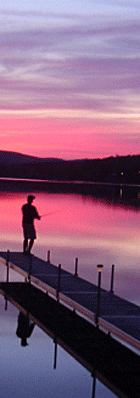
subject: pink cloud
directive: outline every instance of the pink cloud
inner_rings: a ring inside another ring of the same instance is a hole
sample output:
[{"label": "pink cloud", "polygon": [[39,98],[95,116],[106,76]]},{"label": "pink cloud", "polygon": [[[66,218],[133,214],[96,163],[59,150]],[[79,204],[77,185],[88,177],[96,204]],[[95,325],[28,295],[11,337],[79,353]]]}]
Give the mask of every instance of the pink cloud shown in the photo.
[{"label": "pink cloud", "polygon": [[0,144],[1,150],[11,150],[41,157],[58,157],[66,159],[104,157],[119,154],[125,155],[132,154],[136,154],[140,153],[139,138],[135,128],[132,135],[131,127],[123,125],[123,131],[122,128],[122,123],[118,128],[118,134],[116,134],[116,130],[117,126],[113,122],[107,123],[95,121],[95,122],[71,120],[53,119],[28,119],[16,120],[1,120],[0,126],[2,135],[0,139]]},{"label": "pink cloud", "polygon": [[[68,158],[93,157],[103,157],[118,154],[140,153],[138,138],[138,119],[130,118],[131,114],[139,113],[140,69],[139,46],[140,42],[139,35],[140,22],[138,15],[120,18],[115,14],[112,20],[106,15],[101,15],[96,19],[95,15],[41,13],[35,10],[31,12],[17,10],[10,13],[12,23],[16,19],[16,24],[10,26],[9,31],[2,23],[1,27],[0,58],[1,75],[0,82],[1,89],[0,108],[4,110],[41,110],[48,109],[81,111],[81,119],[41,119],[23,120],[16,119],[2,120],[1,125],[0,139],[1,149],[15,150],[24,153],[41,156],[54,156]],[[104,113],[104,117],[89,121],[82,118],[82,111],[89,110],[100,113]],[[111,119],[111,113],[116,116],[120,114],[125,116],[124,119]],[[26,19],[31,16],[29,25]],[[4,14],[9,16],[9,9]]]}]

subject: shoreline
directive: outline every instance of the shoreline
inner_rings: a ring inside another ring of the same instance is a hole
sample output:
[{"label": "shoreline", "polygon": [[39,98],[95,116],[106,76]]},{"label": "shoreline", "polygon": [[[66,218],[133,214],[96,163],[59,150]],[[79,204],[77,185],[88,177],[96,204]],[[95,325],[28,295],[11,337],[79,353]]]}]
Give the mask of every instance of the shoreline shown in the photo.
[{"label": "shoreline", "polygon": [[116,183],[104,181],[83,181],[65,180],[52,180],[46,179],[48,180],[42,179],[21,178],[9,177],[0,177],[0,181],[18,182],[22,182],[29,183],[27,182],[36,183],[58,184],[77,185],[88,185],[92,186],[96,185],[99,186],[103,185],[108,186],[127,187],[135,187],[140,188],[140,184],[125,183],[121,182],[122,183]]}]

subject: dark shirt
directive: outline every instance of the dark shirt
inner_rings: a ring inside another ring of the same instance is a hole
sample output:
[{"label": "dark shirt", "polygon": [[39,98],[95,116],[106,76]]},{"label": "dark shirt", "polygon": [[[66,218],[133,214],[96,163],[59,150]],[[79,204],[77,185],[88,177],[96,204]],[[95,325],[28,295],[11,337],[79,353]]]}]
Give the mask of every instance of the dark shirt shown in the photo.
[{"label": "dark shirt", "polygon": [[40,217],[37,211],[36,207],[30,204],[27,203],[22,206],[22,211],[23,215],[22,224],[32,224],[33,226],[33,222],[35,218],[38,219],[40,219]]}]

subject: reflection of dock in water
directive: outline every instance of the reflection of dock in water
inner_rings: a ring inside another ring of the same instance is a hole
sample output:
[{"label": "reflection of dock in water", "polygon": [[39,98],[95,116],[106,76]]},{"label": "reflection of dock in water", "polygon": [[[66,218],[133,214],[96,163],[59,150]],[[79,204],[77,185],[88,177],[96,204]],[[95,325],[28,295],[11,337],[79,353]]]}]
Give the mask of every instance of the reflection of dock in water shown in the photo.
[{"label": "reflection of dock in water", "polygon": [[134,398],[139,396],[140,386],[140,357],[122,344],[114,339],[109,335],[100,330],[92,324],[70,309],[29,283],[9,283],[0,283],[0,292],[25,315],[26,315],[54,340],[55,345],[54,356],[54,368],[56,367],[57,359],[57,343],[61,346],[90,372],[93,377],[93,398],[95,395],[95,382],[96,377],[119,397],[124,398]]},{"label": "reflection of dock in water", "polygon": [[[9,267],[11,267],[16,271],[20,273],[34,283],[52,295],[77,311],[82,315],[86,316],[89,320],[96,323],[99,294],[98,287],[89,282],[62,269],[50,263],[50,261],[45,262],[45,261],[38,258],[33,255],[29,256],[26,256],[20,252],[10,252],[8,262],[7,260],[7,252],[0,252],[0,261],[7,263],[7,274],[9,271]],[[100,314],[98,314],[98,325],[119,338],[140,350],[140,307],[137,306],[123,299],[108,291],[101,289],[100,292]]]}]

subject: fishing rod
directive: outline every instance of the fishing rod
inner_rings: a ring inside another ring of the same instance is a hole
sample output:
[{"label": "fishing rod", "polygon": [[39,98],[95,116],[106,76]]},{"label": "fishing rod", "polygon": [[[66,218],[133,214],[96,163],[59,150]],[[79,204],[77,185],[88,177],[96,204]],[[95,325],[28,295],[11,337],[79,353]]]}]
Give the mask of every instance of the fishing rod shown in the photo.
[{"label": "fishing rod", "polygon": [[49,215],[57,213],[63,210],[57,210],[55,211],[44,214],[39,217],[42,217],[49,216]]}]

